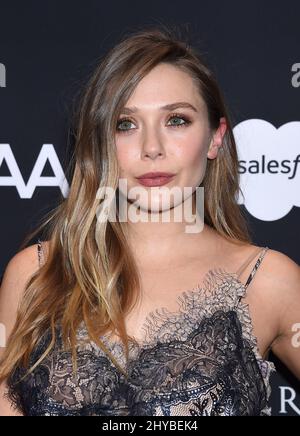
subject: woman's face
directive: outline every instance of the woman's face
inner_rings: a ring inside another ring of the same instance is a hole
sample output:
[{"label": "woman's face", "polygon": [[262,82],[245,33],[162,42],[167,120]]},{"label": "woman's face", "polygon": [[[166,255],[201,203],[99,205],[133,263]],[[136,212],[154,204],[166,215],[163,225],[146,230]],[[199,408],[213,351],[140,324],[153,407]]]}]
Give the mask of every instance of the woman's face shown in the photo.
[{"label": "woman's face", "polygon": [[[213,159],[217,156],[218,148],[221,145],[226,126],[222,124],[215,134],[209,129],[208,116],[206,106],[191,77],[186,73],[171,65],[161,63],[153,69],[139,83],[131,96],[122,110],[117,125],[115,139],[121,179],[126,179],[128,192],[133,188],[144,193],[141,197],[135,197],[134,202],[145,210],[150,210],[149,203],[149,194],[151,189],[151,210],[164,210],[175,206],[191,195],[191,192],[184,194],[184,187],[191,187],[193,192],[201,183],[204,177],[208,158]],[[167,184],[155,188],[142,185],[136,178],[146,173],[159,171],[176,174]],[[162,190],[166,192],[178,186],[183,196],[170,197],[170,205],[165,201],[166,197],[162,197]],[[175,105],[171,107],[164,109],[165,105]],[[119,190],[124,193],[123,188]]]}]

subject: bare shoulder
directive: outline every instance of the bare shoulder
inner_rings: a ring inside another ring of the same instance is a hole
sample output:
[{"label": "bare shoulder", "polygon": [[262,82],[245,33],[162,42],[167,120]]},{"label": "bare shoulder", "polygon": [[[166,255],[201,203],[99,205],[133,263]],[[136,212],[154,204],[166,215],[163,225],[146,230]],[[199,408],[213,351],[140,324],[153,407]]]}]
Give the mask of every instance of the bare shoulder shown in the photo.
[{"label": "bare shoulder", "polygon": [[269,248],[264,257],[261,268],[261,275],[266,278],[266,283],[270,284],[274,290],[274,292],[278,292],[287,300],[294,297],[299,296],[300,288],[300,266],[295,261],[285,254],[279,251],[275,250]]},{"label": "bare shoulder", "polygon": [[39,269],[38,248],[38,244],[33,244],[19,251],[11,258],[6,266],[2,279],[0,290],[0,323],[2,323],[6,326],[8,334],[14,324],[17,308],[26,286],[29,280],[35,272]]},{"label": "bare shoulder", "polygon": [[260,304],[270,308],[276,314],[283,311],[288,306],[294,302],[296,305],[300,297],[300,267],[295,261],[285,254],[279,251],[269,248],[263,253],[264,246],[259,246],[252,244],[245,244],[230,250],[233,255],[227,257],[231,259],[236,271],[240,268],[242,268],[241,281],[245,283],[248,278],[250,273],[256,264],[260,255],[263,254],[261,261],[249,286],[248,291],[248,295],[249,299],[256,299]]},{"label": "bare shoulder", "polygon": [[269,248],[263,253],[262,253],[265,247],[252,244],[246,244],[236,248],[234,256],[236,266],[237,265],[243,265],[244,261],[246,265],[249,261],[249,267],[254,266],[260,254],[263,254],[263,258],[257,272],[257,278],[259,274],[260,280],[264,280],[264,285],[271,285],[274,289],[278,288],[282,289],[282,287],[290,288],[290,292],[293,292],[294,286],[292,285],[299,283],[300,273],[300,266],[295,261],[285,254],[279,251]]},{"label": "bare shoulder", "polygon": [[[276,300],[280,308],[281,320],[290,318],[291,323],[293,318],[299,322],[300,318],[300,266],[292,259],[284,253],[274,250],[269,249],[266,255],[265,264],[263,270],[263,274],[267,277],[271,287],[270,292]],[[285,326],[281,326],[281,330],[285,328]]]},{"label": "bare shoulder", "polygon": [[[39,250],[38,243],[35,243],[17,252],[8,262],[5,269],[0,286],[0,311],[1,309],[1,299],[6,298],[8,294],[16,297],[19,292],[21,292],[25,284],[28,280],[40,267],[39,256]],[[41,241],[41,249],[45,260],[48,255],[50,241]]]},{"label": "bare shoulder", "polygon": [[[269,248],[265,252],[262,260],[257,272],[257,280],[260,280],[260,285],[264,285],[264,289],[269,289],[270,293],[281,295],[283,298],[287,299],[294,296],[299,292],[300,280],[300,266],[290,257],[282,252]],[[256,246],[251,244],[249,252],[254,254],[254,259],[252,263],[257,261],[259,255],[265,247]]]},{"label": "bare shoulder", "polygon": [[271,284],[268,291],[269,296],[268,305],[275,308],[273,317],[276,317],[277,334],[272,342],[271,347],[273,352],[294,374],[300,381],[300,337],[299,333],[300,325],[300,266],[288,256],[275,250],[270,250],[269,255],[266,259],[264,270],[264,274],[271,277],[269,281]]},{"label": "bare shoulder", "polygon": [[300,266],[292,259],[287,255],[279,251],[275,250],[269,248],[265,253],[261,263],[257,269],[251,290],[248,289],[249,299],[254,298],[263,309],[265,319],[267,318],[269,323],[273,324],[276,329],[276,337],[291,332],[291,326],[295,323],[300,321],[299,315],[300,313]]},{"label": "bare shoulder", "polygon": [[39,265],[38,258],[38,244],[34,244],[17,252],[9,261],[5,269],[3,277],[1,289],[2,289],[2,286],[5,287],[12,282],[15,284],[18,282],[23,280],[22,278],[29,275],[38,269]]}]

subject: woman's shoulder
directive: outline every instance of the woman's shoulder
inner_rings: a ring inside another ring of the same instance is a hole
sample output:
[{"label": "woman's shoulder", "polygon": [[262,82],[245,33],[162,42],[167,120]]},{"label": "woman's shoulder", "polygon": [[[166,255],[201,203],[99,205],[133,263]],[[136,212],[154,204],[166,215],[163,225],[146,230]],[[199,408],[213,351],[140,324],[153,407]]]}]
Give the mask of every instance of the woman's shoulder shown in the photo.
[{"label": "woman's shoulder", "polygon": [[32,273],[39,268],[39,250],[46,257],[48,253],[49,249],[50,240],[41,240],[39,238],[37,242],[22,249],[18,251],[12,256],[7,264],[4,275],[9,274],[26,275]]},{"label": "woman's shoulder", "polygon": [[[39,241],[18,251],[9,259],[1,279],[0,288],[0,306],[4,304],[4,301],[11,300],[17,301],[24,289],[26,284],[31,277],[40,267],[39,257],[38,253],[39,249]],[[49,241],[42,241],[42,249],[45,257],[47,255],[49,248]]]},{"label": "woman's shoulder", "polygon": [[15,282],[20,280],[22,277],[26,277],[34,272],[39,266],[37,253],[38,247],[38,243],[35,243],[16,252],[9,260],[6,266],[3,276],[2,281],[2,285],[6,284],[11,281]]},{"label": "woman's shoulder", "polygon": [[271,304],[274,308],[278,305],[278,310],[282,310],[282,306],[290,305],[293,300],[297,304],[300,299],[300,267],[296,261],[283,252],[273,249],[266,245],[259,246],[251,243],[237,245],[231,244],[228,245],[228,250],[224,252],[224,257],[229,259],[228,262],[230,269],[239,273],[241,281],[245,283],[251,278],[251,287],[248,292],[258,297],[263,304]]},{"label": "woman's shoulder", "polygon": [[298,308],[300,314],[300,268],[299,264],[286,254],[280,251],[272,249],[269,249],[265,257],[264,264],[262,267],[262,271],[261,276],[264,277],[270,299],[275,299],[281,313],[292,308]]},{"label": "woman's shoulder", "polygon": [[292,259],[288,255],[276,250],[269,250],[268,255],[265,260],[260,280],[260,284],[264,280],[265,287],[260,289],[262,296],[261,303],[265,309],[265,313],[269,314],[269,318],[276,326],[276,334],[270,346],[273,352],[299,379],[300,377],[300,343],[299,339],[300,321],[300,266]]},{"label": "woman's shoulder", "polygon": [[[290,330],[293,323],[298,322],[297,317],[300,312],[300,268],[299,264],[286,254],[278,250],[273,249],[267,246],[260,247],[255,245],[250,245],[247,250],[251,256],[251,251],[254,255],[250,268],[246,271],[249,275],[249,269],[256,270],[251,286],[247,291],[249,300],[259,302],[259,305],[264,308],[265,317],[269,314],[270,319],[276,320],[277,327],[281,332],[284,330]],[[257,261],[260,257],[260,262]]]},{"label": "woman's shoulder", "polygon": [[9,335],[14,323],[19,303],[22,297],[27,284],[32,275],[40,268],[37,252],[38,242],[27,247],[20,250],[12,256],[7,264],[2,277],[0,288],[0,321],[6,328],[7,335]]},{"label": "woman's shoulder", "polygon": [[300,283],[300,268],[299,264],[286,254],[280,251],[271,248],[267,246],[262,247],[253,245],[251,247],[252,251],[256,250],[258,257],[260,253],[263,254],[263,260],[260,267],[260,276],[265,279],[265,285],[269,285],[275,291],[280,291],[281,294],[285,290],[288,294],[292,293],[299,291]]},{"label": "woman's shoulder", "polygon": [[273,249],[267,245],[256,245],[251,243],[239,244],[241,245],[228,244],[228,251],[224,252],[229,259],[231,259],[233,263],[238,269],[248,265],[251,269],[251,266],[255,266],[256,262],[260,259],[259,266],[259,273],[260,277],[264,277],[267,285],[267,281],[275,287],[286,285],[286,286],[291,286],[299,281],[300,267],[293,259],[283,252]]}]

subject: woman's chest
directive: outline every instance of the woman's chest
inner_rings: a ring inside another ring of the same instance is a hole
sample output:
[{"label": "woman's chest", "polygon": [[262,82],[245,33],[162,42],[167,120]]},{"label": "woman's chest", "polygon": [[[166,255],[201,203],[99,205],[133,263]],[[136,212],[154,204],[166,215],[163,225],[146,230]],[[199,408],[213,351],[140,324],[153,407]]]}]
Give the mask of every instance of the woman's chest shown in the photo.
[{"label": "woman's chest", "polygon": [[[45,410],[50,414],[149,415],[258,415],[266,405],[267,397],[260,367],[249,341],[244,338],[242,328],[236,313],[231,311],[216,310],[213,315],[204,316],[198,324],[174,324],[164,331],[163,340],[137,350],[134,358],[133,354],[127,366],[127,378],[120,372],[100,349],[90,345],[78,350],[78,372],[75,380],[70,372],[71,366],[71,357],[68,353],[56,354],[32,374],[31,382],[21,390],[27,394],[24,400],[30,410]],[[110,349],[118,359],[117,349]]]},{"label": "woman's chest", "polygon": [[[248,306],[249,321],[258,345],[258,349],[261,355],[265,357],[273,340],[275,327],[270,309],[263,304],[259,296],[263,291],[260,287],[259,280],[251,287],[249,294],[244,287],[243,278],[237,279],[235,275],[224,268],[212,267],[199,274],[199,266],[185,270],[179,270],[164,274],[144,273],[142,281],[142,291],[136,304],[132,310],[124,316],[127,333],[141,344],[147,341],[159,339],[159,335],[165,330],[172,329],[172,325],[176,324],[178,328],[190,318],[190,322],[196,323],[202,319],[204,315],[214,314],[216,304],[220,309],[228,310],[233,309],[236,303]],[[113,342],[119,339],[116,334],[110,334],[110,338]],[[237,302],[241,296],[241,302]]]}]

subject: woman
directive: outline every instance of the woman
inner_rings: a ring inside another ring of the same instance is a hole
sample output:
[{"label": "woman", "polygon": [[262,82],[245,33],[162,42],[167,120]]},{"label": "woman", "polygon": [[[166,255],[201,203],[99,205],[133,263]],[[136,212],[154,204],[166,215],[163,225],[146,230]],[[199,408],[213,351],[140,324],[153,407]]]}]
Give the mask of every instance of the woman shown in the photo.
[{"label": "woman", "polygon": [[[7,340],[0,366],[1,396],[0,409],[2,414],[43,415],[270,415],[270,375],[275,367],[267,359],[270,349],[300,378],[300,348],[295,346],[292,327],[300,321],[300,267],[283,253],[252,244],[247,227],[236,200],[239,187],[237,151],[228,114],[215,78],[195,49],[167,29],[152,28],[127,36],[104,57],[89,81],[78,112],[73,176],[69,196],[43,225],[48,226],[42,241],[21,250],[10,261],[5,271],[1,289],[0,320],[7,328]],[[155,178],[148,172],[167,173]],[[112,189],[116,203],[107,198]],[[176,219],[182,209],[186,212]]]}]

